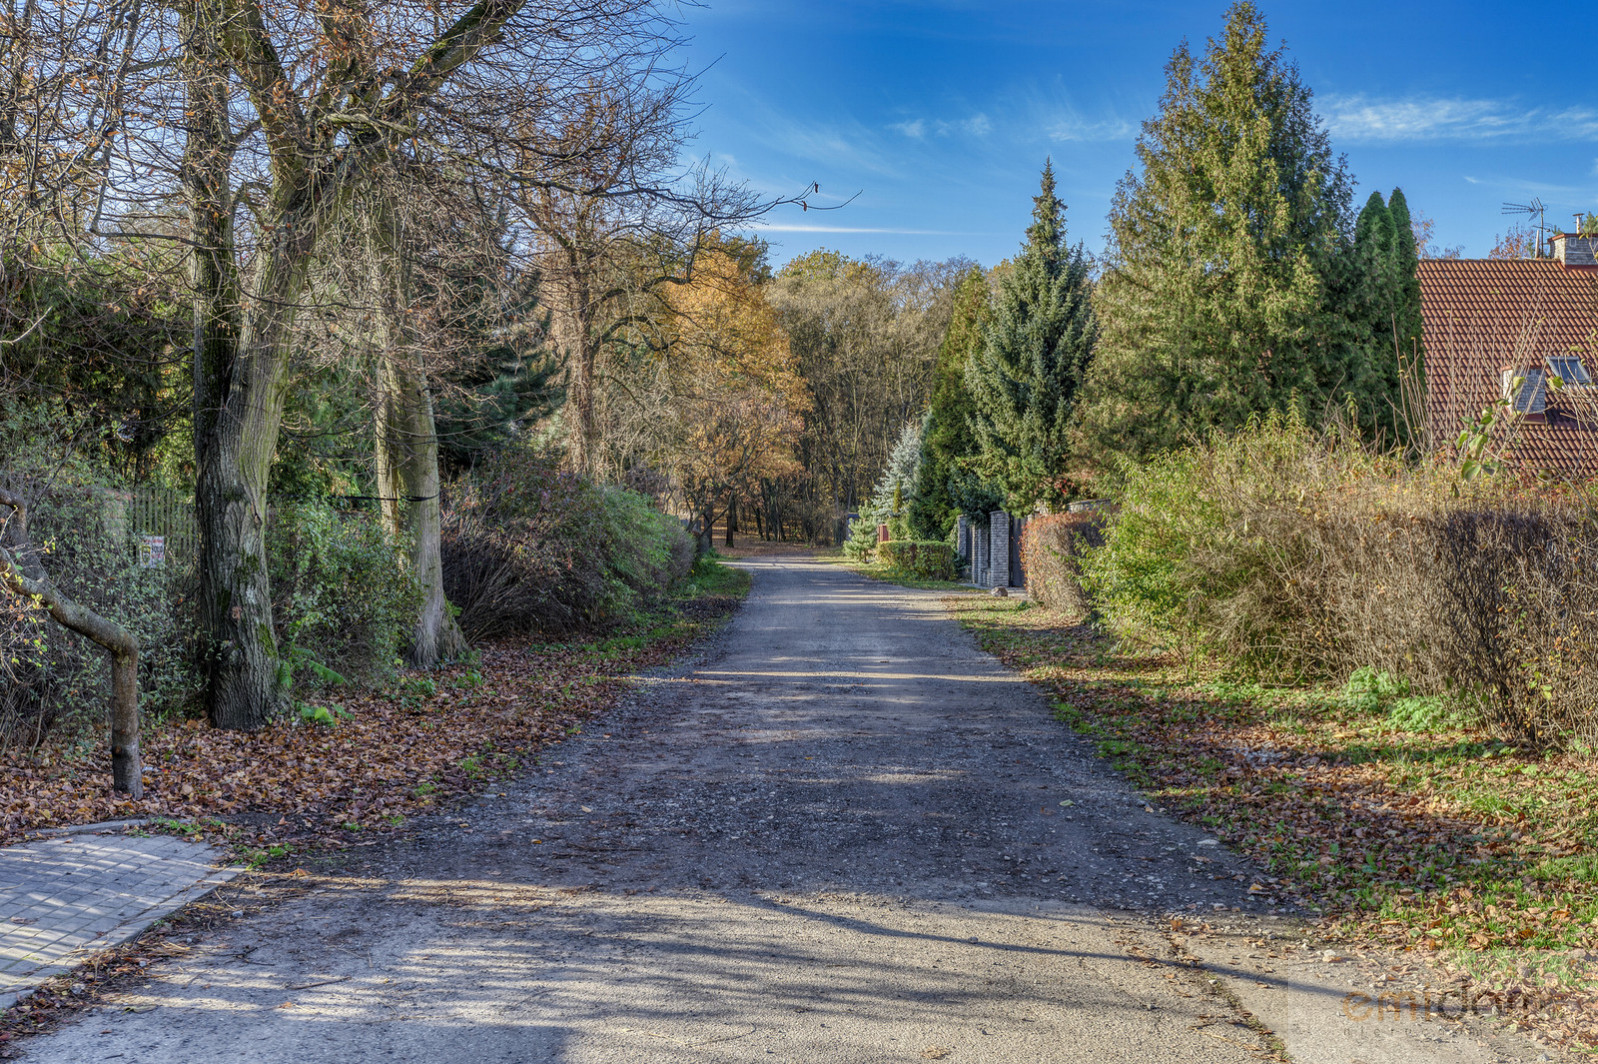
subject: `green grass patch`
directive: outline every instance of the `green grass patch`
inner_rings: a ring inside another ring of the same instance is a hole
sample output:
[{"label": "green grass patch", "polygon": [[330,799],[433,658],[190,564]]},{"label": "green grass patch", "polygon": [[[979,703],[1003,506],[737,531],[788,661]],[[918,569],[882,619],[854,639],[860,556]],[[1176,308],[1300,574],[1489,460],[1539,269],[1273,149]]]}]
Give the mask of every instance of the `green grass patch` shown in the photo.
[{"label": "green grass patch", "polygon": [[[916,589],[945,591],[978,594],[979,590],[969,585],[956,581],[920,578],[879,563],[855,561],[839,552],[835,554],[818,555],[819,560],[846,568],[870,579]],[[1014,608],[1019,604],[1009,600],[1010,608]]]}]

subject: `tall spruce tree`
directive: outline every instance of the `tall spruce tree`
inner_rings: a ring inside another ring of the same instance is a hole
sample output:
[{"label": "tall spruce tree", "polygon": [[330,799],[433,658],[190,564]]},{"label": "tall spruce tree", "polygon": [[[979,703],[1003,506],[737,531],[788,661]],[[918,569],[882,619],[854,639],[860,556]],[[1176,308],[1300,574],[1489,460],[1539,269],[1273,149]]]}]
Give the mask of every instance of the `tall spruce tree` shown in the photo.
[{"label": "tall spruce tree", "polygon": [[974,266],[959,284],[954,297],[951,318],[937,355],[928,412],[922,439],[921,457],[910,505],[910,522],[915,535],[922,539],[941,539],[948,535],[960,513],[972,502],[960,488],[968,478],[962,466],[979,451],[971,420],[976,411],[966,383],[966,370],[982,340],[982,329],[990,308],[990,287],[982,268]]},{"label": "tall spruce tree", "polygon": [[982,342],[967,368],[967,383],[974,409],[972,424],[979,450],[972,468],[1003,489],[1007,508],[1024,513],[1040,502],[1049,505],[1064,501],[1070,417],[1082,376],[1092,358],[1096,333],[1088,262],[1081,246],[1066,244],[1065,207],[1056,195],[1052,164],[1046,162],[1025,245],[995,293],[991,320],[983,329]]},{"label": "tall spruce tree", "polygon": [[1140,168],[1122,179],[1112,206],[1108,262],[1095,299],[1101,336],[1081,405],[1079,443],[1088,459],[1147,455],[1217,429],[1240,426],[1256,413],[1301,404],[1312,419],[1321,415],[1359,369],[1330,280],[1341,269],[1348,244],[1350,181],[1311,106],[1312,95],[1281,51],[1267,47],[1265,20],[1247,0],[1230,7],[1222,35],[1210,41],[1200,62],[1183,42],[1167,65],[1167,85],[1157,114],[1144,123],[1136,148]]}]

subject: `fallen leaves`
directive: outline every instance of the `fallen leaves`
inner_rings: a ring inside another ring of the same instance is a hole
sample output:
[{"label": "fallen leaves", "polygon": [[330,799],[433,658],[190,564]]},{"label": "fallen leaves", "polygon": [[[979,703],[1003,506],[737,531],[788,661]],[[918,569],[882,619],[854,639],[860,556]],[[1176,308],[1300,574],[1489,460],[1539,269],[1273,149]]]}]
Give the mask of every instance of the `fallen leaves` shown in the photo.
[{"label": "fallen leaves", "polygon": [[1260,866],[1250,894],[1284,896],[1325,916],[1326,937],[1425,953],[1431,962],[1521,1001],[1537,1000],[1533,990],[1549,986],[1580,992],[1581,1001],[1561,1000],[1562,1014],[1527,1011],[1516,1020],[1568,1040],[1598,1045],[1598,872],[1591,841],[1598,836],[1598,809],[1590,800],[1598,775],[1589,756],[1527,753],[1482,732],[1431,734],[1397,731],[1381,718],[1340,703],[1333,692],[1265,690],[1196,677],[1184,662],[1118,655],[1108,638],[1087,627],[1068,627],[1046,612],[961,596],[948,604],[993,654],[1054,696],[1057,715],[1141,788],[1152,803],[1202,824]]},{"label": "fallen leaves", "polygon": [[191,719],[149,723],[144,731],[146,798],[136,803],[111,792],[105,741],[85,745],[78,736],[59,735],[37,750],[0,750],[0,845],[17,842],[40,829],[137,817],[153,818],[165,830],[224,838],[262,861],[325,845],[357,845],[461,794],[474,793],[536,759],[542,751],[578,733],[582,722],[614,703],[637,671],[664,663],[737,606],[737,595],[719,595],[687,603],[683,615],[653,631],[589,644],[532,645],[509,639],[484,647],[476,663],[404,676],[389,690],[338,691],[349,716],[331,727],[289,717],[253,733],[223,732]]}]

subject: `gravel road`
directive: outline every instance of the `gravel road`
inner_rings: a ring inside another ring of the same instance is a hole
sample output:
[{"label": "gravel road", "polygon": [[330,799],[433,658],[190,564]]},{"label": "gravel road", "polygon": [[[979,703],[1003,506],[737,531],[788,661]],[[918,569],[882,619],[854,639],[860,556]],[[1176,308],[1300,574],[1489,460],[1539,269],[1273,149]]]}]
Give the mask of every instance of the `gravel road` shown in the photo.
[{"label": "gravel road", "polygon": [[[1250,887],[1256,876],[1201,831],[1154,812],[1051,715],[1042,697],[984,653],[942,610],[937,595],[878,584],[802,555],[749,560],[755,591],[735,622],[692,663],[644,682],[627,706],[593,722],[512,786],[450,819],[349,860],[307,895],[210,933],[186,956],[152,966],[149,980],[52,1035],[29,1041],[25,1055],[37,1061],[440,1062],[792,1061],[819,1064],[947,1059],[952,1062],[1255,1061],[1272,1048],[1225,987],[1267,975],[1199,966],[1171,930],[1171,912],[1245,928],[1234,953],[1284,923]],[[1488,1060],[1455,1048],[1444,1059]]]}]

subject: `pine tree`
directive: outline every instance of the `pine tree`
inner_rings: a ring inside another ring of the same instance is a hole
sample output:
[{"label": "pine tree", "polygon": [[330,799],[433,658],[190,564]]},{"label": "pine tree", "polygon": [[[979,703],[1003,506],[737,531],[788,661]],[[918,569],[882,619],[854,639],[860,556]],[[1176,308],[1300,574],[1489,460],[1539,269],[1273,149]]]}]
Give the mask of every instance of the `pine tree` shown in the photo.
[{"label": "pine tree", "polygon": [[1264,17],[1246,0],[1230,7],[1223,32],[1197,61],[1184,42],[1167,65],[1167,85],[1158,113],[1144,124],[1136,149],[1141,168],[1123,178],[1112,205],[1109,259],[1095,299],[1102,336],[1082,400],[1080,444],[1087,458],[1103,460],[1116,453],[1140,456],[1180,444],[1214,429],[1240,426],[1256,413],[1299,405],[1317,417],[1359,368],[1331,288],[1346,253],[1350,201],[1349,180],[1310,104],[1312,95],[1281,51],[1267,48]]},{"label": "pine tree", "polygon": [[1088,262],[1081,246],[1066,245],[1065,208],[1056,195],[1051,162],[1044,169],[1025,245],[996,291],[991,320],[983,329],[982,341],[967,369],[967,383],[975,410],[972,424],[980,451],[972,467],[1003,489],[1007,508],[1024,513],[1040,502],[1051,504],[1063,501],[1070,415],[1082,376],[1092,357],[1095,333]]},{"label": "pine tree", "polygon": [[967,478],[962,472],[962,463],[976,455],[979,447],[970,422],[976,411],[966,384],[966,369],[981,342],[983,325],[989,313],[990,290],[987,278],[979,267],[973,267],[956,289],[950,321],[936,358],[928,412],[923,431],[921,459],[910,503],[910,522],[916,537],[928,540],[946,538],[968,503],[984,501],[965,498],[970,492],[954,493]]},{"label": "pine tree", "polygon": [[844,547],[846,552],[856,557],[868,556],[876,547],[878,525],[885,523],[890,525],[892,538],[903,538],[898,525],[905,521],[901,515],[903,485],[915,483],[921,461],[924,421],[918,419],[904,426],[890,454],[869,501],[859,512]]}]

